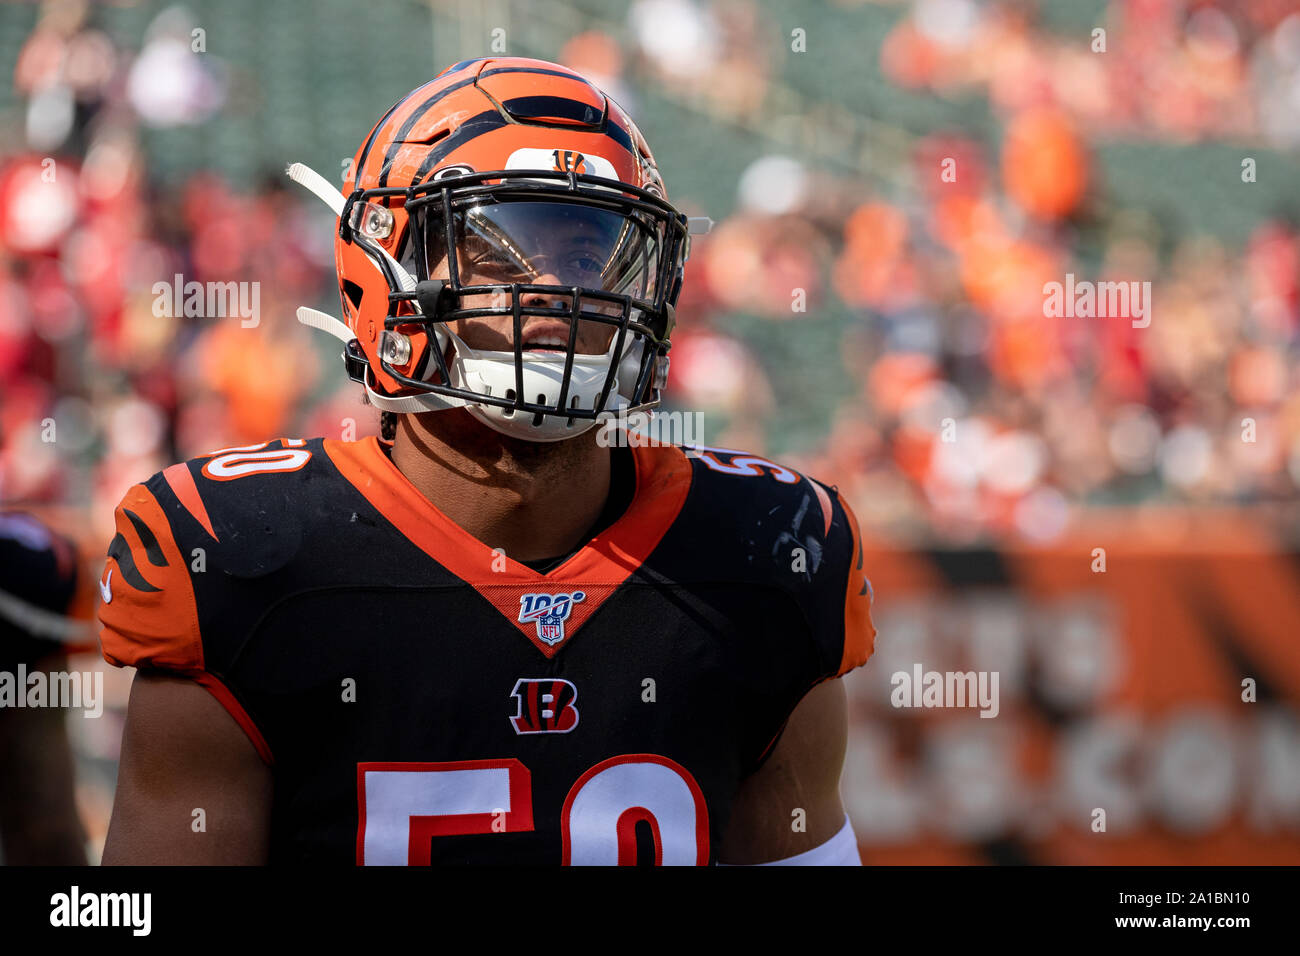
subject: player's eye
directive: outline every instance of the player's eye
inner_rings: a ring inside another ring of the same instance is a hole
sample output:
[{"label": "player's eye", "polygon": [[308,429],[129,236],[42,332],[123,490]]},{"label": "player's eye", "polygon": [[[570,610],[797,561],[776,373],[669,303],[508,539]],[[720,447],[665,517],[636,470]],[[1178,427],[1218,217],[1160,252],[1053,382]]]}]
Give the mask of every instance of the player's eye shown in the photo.
[{"label": "player's eye", "polygon": [[478,242],[466,246],[463,250],[469,272],[474,275],[503,279],[519,277],[524,272],[517,261],[505,251],[484,242]]},{"label": "player's eye", "polygon": [[471,260],[475,272],[484,273],[513,272],[517,271],[515,265],[507,258],[501,255],[493,253],[486,253]]},{"label": "player's eye", "polygon": [[572,272],[587,275],[598,275],[603,271],[604,261],[593,254],[585,253],[574,253],[566,258],[565,265]]}]

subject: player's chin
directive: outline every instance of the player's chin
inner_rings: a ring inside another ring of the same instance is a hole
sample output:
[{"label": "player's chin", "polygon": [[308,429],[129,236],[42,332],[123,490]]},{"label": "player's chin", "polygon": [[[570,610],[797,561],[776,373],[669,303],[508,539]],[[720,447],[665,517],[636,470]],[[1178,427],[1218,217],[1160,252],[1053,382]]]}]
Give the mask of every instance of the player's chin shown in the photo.
[{"label": "player's chin", "polygon": [[530,468],[569,461],[574,454],[581,454],[583,447],[597,442],[597,429],[588,429],[573,437],[549,442],[544,442],[503,434],[474,416],[465,408],[444,411],[420,413],[419,417],[427,429],[456,449],[457,454],[480,461],[491,472],[526,474]]}]

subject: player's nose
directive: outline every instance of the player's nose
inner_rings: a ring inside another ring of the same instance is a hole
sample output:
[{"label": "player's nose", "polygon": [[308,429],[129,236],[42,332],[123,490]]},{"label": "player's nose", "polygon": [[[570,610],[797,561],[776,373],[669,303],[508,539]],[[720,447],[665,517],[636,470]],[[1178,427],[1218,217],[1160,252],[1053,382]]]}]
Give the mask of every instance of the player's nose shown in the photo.
[{"label": "player's nose", "polygon": [[[521,296],[521,306],[537,308],[569,308],[571,304],[571,296],[559,290],[549,291],[534,291],[525,292]],[[552,273],[548,273],[539,276],[533,280],[532,284],[538,285],[563,286],[558,276]]]}]

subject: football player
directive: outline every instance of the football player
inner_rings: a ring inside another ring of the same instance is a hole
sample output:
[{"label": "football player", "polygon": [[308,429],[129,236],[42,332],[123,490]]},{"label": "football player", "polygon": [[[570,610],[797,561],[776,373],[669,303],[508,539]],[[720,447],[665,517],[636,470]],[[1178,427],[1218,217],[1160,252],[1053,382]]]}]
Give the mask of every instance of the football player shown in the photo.
[{"label": "football player", "polygon": [[763,458],[732,451],[631,444],[607,416],[654,408],[663,386],[691,224],[671,205],[645,139],[620,106],[572,70],[549,62],[508,57],[459,62],[394,105],[365,137],[340,190],[301,165],[288,173],[337,213],[336,261],[343,320],[300,309],[300,320],[339,336],[349,372],[384,415],[384,436],[356,441],[278,439],[175,464],[125,494],[104,576],[102,648],[109,662],[136,668],[105,863],[609,864],[858,863],[857,847],[837,790],[847,730],[840,676],[866,661],[874,639],[855,517],[833,489]]},{"label": "football player", "polygon": [[[75,805],[73,760],[65,720],[67,711],[51,707],[18,707],[10,700],[0,702],[0,843],[6,865],[85,865],[85,836]],[[71,644],[87,651],[92,631],[67,616],[77,588],[76,547],[31,515],[19,512],[0,512],[0,668],[19,695],[28,690],[15,675],[34,671],[66,672],[66,648]]]}]

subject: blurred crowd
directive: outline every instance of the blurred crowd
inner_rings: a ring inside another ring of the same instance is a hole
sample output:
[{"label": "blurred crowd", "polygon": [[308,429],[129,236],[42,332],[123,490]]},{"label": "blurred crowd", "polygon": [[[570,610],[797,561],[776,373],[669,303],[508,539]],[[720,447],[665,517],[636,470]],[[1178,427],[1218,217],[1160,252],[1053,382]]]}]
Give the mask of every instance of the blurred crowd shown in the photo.
[{"label": "blurred crowd", "polygon": [[[741,177],[739,209],[700,244],[675,355],[673,387],[681,404],[733,413],[771,400],[764,374],[795,379],[785,395],[810,389],[826,369],[788,365],[728,334],[728,317],[738,311],[791,322],[785,335],[799,337],[798,321],[835,299],[857,316],[825,363],[845,362],[855,386],[839,407],[829,441],[795,462],[841,484],[866,524],[886,537],[963,542],[992,536],[1048,541],[1080,521],[1088,506],[1145,503],[1249,505],[1286,511],[1300,482],[1300,407],[1295,350],[1300,304],[1300,233],[1290,210],[1257,227],[1247,242],[1234,247],[1207,235],[1173,232],[1148,211],[1107,206],[1092,143],[1152,139],[1178,144],[1227,140],[1284,148],[1300,143],[1300,12],[1291,0],[1258,0],[1230,5],[1164,0],[1110,2],[1092,31],[1059,36],[1035,23],[1031,5],[921,0],[908,5],[878,51],[884,76],[903,90],[986,97],[997,123],[997,143],[939,130],[914,142],[904,188],[864,195],[861,182],[835,179],[790,157],[765,157]],[[718,58],[694,58],[694,73],[642,29],[638,53],[665,85],[711,91],[713,109],[746,111],[745,102],[726,100],[731,40],[746,37],[754,9],[743,4],[640,0],[633,11],[665,12],[717,47]],[[1151,282],[1151,316],[1065,317],[1046,315],[1044,287],[1071,275],[1094,282]],[[760,448],[765,436],[752,422],[732,426],[720,444]],[[793,289],[808,290],[807,313],[792,307]],[[759,82],[769,71],[761,55],[748,71]]]},{"label": "blurred crowd", "polygon": [[[147,129],[201,122],[223,105],[222,78],[210,59],[190,55],[190,23],[182,10],[168,9],[153,21],[138,52],[118,49],[94,25],[87,4],[50,3],[17,60],[13,86],[28,99],[23,136],[30,148],[7,156],[0,167],[0,361],[0,500],[27,505],[67,504],[87,509],[86,538],[110,539],[113,505],[126,488],[174,460],[307,429],[338,433],[317,419],[331,413],[330,400],[306,402],[319,380],[318,356],[308,333],[292,320],[293,310],[329,289],[332,260],[330,225],[289,194],[278,175],[236,185],[200,170],[178,186],[164,187],[152,179],[141,135]],[[259,312],[249,319],[195,318],[176,313],[176,279],[182,282],[257,283]],[[352,395],[347,409],[373,431],[375,416]]]},{"label": "blurred crowd", "polygon": [[982,5],[970,0],[919,0],[888,37],[880,53],[885,76],[902,87],[950,94],[972,90],[985,93],[996,110],[1003,115],[1046,105],[1057,107],[1092,135],[1196,141],[1233,137],[1260,139],[1278,147],[1300,145],[1300,25],[1294,0],[1240,0],[1230,3],[1177,0],[1111,0],[1090,35],[1057,36],[1035,27],[1031,5],[1009,3]]},{"label": "blurred crowd", "polygon": [[[786,459],[844,490],[863,522],[883,535],[965,540],[987,535],[1053,539],[1091,505],[1153,501],[1238,504],[1286,501],[1300,482],[1300,400],[1295,393],[1300,244],[1296,224],[1278,217],[1237,247],[1203,235],[1169,234],[1143,211],[1095,207],[1100,175],[1089,145],[1101,137],[1206,140],[1228,137],[1284,146],[1300,142],[1300,14],[1285,0],[1218,6],[1162,0],[1113,1],[1105,12],[1107,56],[1090,53],[1088,37],[1058,37],[1009,5],[923,0],[904,5],[879,54],[887,78],[904,89],[986,94],[998,121],[999,143],[941,130],[915,140],[904,185],[885,191],[780,154],[757,159],[740,179],[735,210],[697,242],[679,312],[670,386],[674,404],[726,424],[708,437],[716,444],[768,451],[770,412],[829,379],[848,381],[825,438]],[[88,3],[49,3],[19,55],[12,80],[27,109],[0,164],[0,491],[4,503],[84,507],[88,539],[109,540],[112,506],[128,486],[178,458],[282,435],[374,433],[378,420],[321,345],[291,319],[297,304],[332,302],[332,224],[273,177],[235,184],[200,170],[176,187],[152,178],[143,130],[202,121],[221,110],[227,93],[219,59],[188,56],[188,21],[167,9],[129,51],[98,30]],[[707,99],[710,111],[752,116],[780,71],[754,3],[638,0],[629,10],[624,43],[597,29],[572,38],[559,57],[622,97],[649,82],[668,97]],[[1046,316],[1043,286],[1066,278],[1152,282],[1152,322]],[[160,311],[157,282],[259,282],[260,318],[252,329],[238,319],[192,319]],[[823,348],[799,348],[798,341],[831,304],[852,317]],[[779,325],[778,351],[739,332],[739,316]],[[1078,223],[1086,217],[1101,246],[1086,263]]]}]

